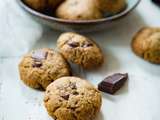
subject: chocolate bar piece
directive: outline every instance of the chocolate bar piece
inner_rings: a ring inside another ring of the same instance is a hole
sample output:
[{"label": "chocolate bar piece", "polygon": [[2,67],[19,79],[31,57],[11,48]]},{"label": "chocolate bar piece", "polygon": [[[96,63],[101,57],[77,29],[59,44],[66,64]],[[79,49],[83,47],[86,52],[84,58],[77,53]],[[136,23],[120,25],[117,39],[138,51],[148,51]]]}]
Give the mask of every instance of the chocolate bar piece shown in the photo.
[{"label": "chocolate bar piece", "polygon": [[110,93],[108,94],[113,94],[119,90],[124,84],[128,78],[128,74],[127,73],[125,74],[118,73],[114,74],[106,78],[101,82],[98,84],[98,89],[103,92]]}]

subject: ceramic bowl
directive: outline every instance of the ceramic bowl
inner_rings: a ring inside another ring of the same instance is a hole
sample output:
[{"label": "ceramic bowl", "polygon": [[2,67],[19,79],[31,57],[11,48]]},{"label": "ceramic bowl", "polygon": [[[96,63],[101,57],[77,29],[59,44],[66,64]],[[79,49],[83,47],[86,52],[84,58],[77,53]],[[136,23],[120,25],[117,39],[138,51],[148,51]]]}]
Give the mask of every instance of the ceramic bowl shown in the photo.
[{"label": "ceramic bowl", "polygon": [[56,30],[67,31],[84,32],[90,32],[97,31],[108,28],[112,26],[121,18],[125,16],[133,10],[139,4],[141,0],[127,0],[127,8],[123,11],[115,15],[106,17],[104,18],[93,20],[67,20],[58,18],[41,13],[36,11],[32,9],[23,2],[23,0],[17,0],[18,3],[21,7],[26,12],[30,15],[36,20],[41,23],[47,25],[52,28]]}]

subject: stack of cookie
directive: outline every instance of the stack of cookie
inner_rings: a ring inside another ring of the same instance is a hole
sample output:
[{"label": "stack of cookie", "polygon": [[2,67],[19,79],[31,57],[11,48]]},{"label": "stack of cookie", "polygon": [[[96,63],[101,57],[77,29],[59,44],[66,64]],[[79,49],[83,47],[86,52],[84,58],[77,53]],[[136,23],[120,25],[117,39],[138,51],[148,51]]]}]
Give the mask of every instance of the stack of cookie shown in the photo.
[{"label": "stack of cookie", "polygon": [[19,65],[20,78],[25,84],[33,88],[37,89],[46,90],[45,96],[44,100],[45,106],[49,114],[54,118],[60,120],[92,120],[100,110],[101,104],[101,95],[99,91],[90,83],[80,78],[76,77],[71,77],[71,70],[68,61],[76,64],[81,66],[85,69],[94,69],[100,66],[103,62],[103,55],[101,50],[96,43],[92,40],[84,36],[74,33],[69,32],[61,35],[57,41],[58,52],[52,49],[46,48],[35,50],[25,55],[22,59]]}]

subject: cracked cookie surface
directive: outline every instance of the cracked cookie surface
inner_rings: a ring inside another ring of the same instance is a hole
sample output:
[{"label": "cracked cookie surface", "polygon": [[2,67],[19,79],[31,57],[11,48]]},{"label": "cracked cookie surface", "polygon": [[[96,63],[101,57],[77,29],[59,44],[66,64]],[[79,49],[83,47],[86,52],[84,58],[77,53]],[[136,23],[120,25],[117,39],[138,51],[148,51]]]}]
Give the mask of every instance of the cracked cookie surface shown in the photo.
[{"label": "cracked cookie surface", "polygon": [[46,88],[50,83],[59,78],[65,76],[69,76],[70,74],[70,69],[68,64],[62,56],[61,54],[51,49],[46,48],[42,48],[44,49],[35,50],[25,55],[24,56],[21,61],[19,65],[19,69],[20,75],[21,80],[27,85],[33,88],[40,89],[46,89]]},{"label": "cracked cookie surface", "polygon": [[148,61],[153,63],[160,64],[160,28],[146,27],[144,28],[142,28],[134,37],[132,43],[132,48],[136,55],[137,55]]},{"label": "cracked cookie surface", "polygon": [[57,45],[60,53],[64,54],[63,55],[67,60],[79,65],[83,67],[84,68],[88,69],[92,69],[98,67],[103,63],[104,59],[103,55],[101,50],[95,42],[88,38],[84,36],[80,35],[76,33],[69,32],[67,33],[63,33],[59,38],[57,42]]},{"label": "cracked cookie surface", "polygon": [[55,81],[48,86],[45,93],[44,103],[49,115],[53,117],[54,119],[59,120],[93,120],[94,118],[100,110],[101,104],[101,95],[99,91],[92,85],[88,82],[87,81],[77,77],[64,77],[60,78]]}]

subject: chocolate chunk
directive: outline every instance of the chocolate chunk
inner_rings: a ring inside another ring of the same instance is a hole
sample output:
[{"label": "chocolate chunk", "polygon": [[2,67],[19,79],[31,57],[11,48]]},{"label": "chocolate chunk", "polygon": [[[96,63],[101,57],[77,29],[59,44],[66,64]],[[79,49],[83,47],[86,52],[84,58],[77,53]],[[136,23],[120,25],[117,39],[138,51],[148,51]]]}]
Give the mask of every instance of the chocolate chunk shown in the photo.
[{"label": "chocolate chunk", "polygon": [[38,51],[34,51],[32,54],[32,58],[36,60],[34,61],[39,61],[43,60],[47,58],[48,52],[47,52],[40,50],[36,50]]},{"label": "chocolate chunk", "polygon": [[66,100],[70,99],[69,98],[69,94],[65,95],[62,95],[61,97]]},{"label": "chocolate chunk", "polygon": [[71,107],[67,109],[72,109],[70,110],[75,111],[77,107]]},{"label": "chocolate chunk", "polygon": [[40,62],[33,62],[35,63],[31,66],[35,68],[36,66],[36,68],[40,68],[42,65],[42,63]]},{"label": "chocolate chunk", "polygon": [[70,85],[69,85],[71,89],[77,89],[76,83],[70,83]]},{"label": "chocolate chunk", "polygon": [[117,74],[113,74],[113,75],[106,78],[101,82],[98,84],[98,88],[100,91],[108,93],[113,94],[119,90],[124,84],[125,82],[128,78],[128,74],[126,73],[127,74],[115,73]]},{"label": "chocolate chunk", "polygon": [[73,42],[69,42],[68,44],[70,47],[75,48],[79,46],[79,43],[77,42],[71,41]]},{"label": "chocolate chunk", "polygon": [[88,42],[88,43],[83,44],[82,47],[89,47],[93,46],[93,44]]},{"label": "chocolate chunk", "polygon": [[75,91],[71,94],[75,95],[79,95],[80,94],[76,91]]}]

